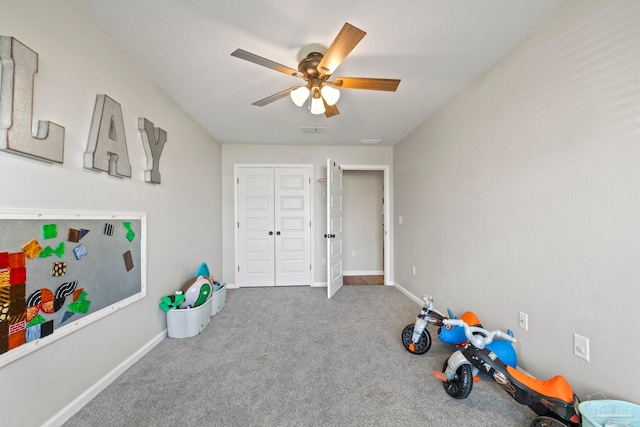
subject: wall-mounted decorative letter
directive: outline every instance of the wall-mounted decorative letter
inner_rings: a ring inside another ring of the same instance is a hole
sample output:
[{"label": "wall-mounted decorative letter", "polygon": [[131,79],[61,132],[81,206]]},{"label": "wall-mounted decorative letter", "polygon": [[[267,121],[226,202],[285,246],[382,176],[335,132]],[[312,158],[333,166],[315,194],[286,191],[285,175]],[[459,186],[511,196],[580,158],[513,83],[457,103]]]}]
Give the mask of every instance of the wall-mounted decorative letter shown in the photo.
[{"label": "wall-mounted decorative letter", "polygon": [[84,155],[84,168],[107,172],[111,175],[131,178],[131,167],[129,160],[121,107],[119,103],[105,95],[97,95],[90,131],[87,149]]},{"label": "wall-mounted decorative letter", "polygon": [[38,68],[38,54],[33,51],[12,37],[0,35],[0,150],[49,162],[63,163],[65,128],[49,121],[39,121],[36,134],[32,132],[34,76]]},{"label": "wall-mounted decorative letter", "polygon": [[155,127],[153,123],[145,118],[139,118],[138,125],[147,158],[147,168],[145,172],[145,181],[147,182],[161,184],[161,175],[159,171],[159,163],[162,151],[167,139],[167,133],[163,129]]}]

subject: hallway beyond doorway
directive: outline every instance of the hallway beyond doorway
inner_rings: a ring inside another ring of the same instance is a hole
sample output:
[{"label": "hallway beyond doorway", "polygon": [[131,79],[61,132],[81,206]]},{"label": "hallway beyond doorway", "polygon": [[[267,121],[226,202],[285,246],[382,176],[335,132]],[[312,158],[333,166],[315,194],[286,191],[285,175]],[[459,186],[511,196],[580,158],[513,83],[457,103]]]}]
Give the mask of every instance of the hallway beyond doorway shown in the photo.
[{"label": "hallway beyond doorway", "polygon": [[384,285],[384,275],[368,275],[364,276],[343,276],[343,283],[346,287],[346,285]]}]

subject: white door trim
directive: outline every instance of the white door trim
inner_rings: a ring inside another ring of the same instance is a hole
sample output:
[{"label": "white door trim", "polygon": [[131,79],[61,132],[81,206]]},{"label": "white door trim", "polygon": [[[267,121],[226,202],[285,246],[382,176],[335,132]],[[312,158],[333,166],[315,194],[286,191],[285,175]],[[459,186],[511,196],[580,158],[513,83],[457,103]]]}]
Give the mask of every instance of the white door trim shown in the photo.
[{"label": "white door trim", "polygon": [[349,165],[341,164],[342,170],[359,170],[372,171],[379,170],[383,171],[384,177],[384,189],[383,193],[384,201],[384,221],[383,225],[384,229],[383,247],[384,253],[384,277],[385,285],[389,286],[393,286],[393,273],[391,268],[392,250],[391,246],[392,238],[392,225],[391,208],[392,204],[390,186],[390,165]]}]

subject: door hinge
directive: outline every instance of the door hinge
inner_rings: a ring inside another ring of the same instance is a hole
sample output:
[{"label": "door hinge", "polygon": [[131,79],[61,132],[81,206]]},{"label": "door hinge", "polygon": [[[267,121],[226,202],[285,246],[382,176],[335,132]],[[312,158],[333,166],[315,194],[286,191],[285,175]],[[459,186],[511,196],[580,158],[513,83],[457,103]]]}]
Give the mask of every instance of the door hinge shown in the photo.
[{"label": "door hinge", "polygon": [[239,228],[239,220],[237,223],[237,228]]},{"label": "door hinge", "polygon": [[238,266],[237,269],[238,273],[240,270],[240,266]]},{"label": "door hinge", "polygon": [[312,270],[312,265],[310,263],[310,270]]},{"label": "door hinge", "polygon": [[237,184],[239,184],[239,176],[237,179]]}]

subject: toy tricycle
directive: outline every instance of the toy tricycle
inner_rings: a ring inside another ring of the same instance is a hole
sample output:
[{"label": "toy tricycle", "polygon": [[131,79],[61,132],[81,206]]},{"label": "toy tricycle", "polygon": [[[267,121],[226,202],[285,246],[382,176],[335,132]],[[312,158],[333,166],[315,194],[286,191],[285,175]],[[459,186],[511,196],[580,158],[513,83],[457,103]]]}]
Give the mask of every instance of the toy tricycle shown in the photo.
[{"label": "toy tricycle", "polygon": [[490,344],[501,341],[494,338],[500,338],[514,343],[515,337],[499,330],[489,331],[480,327],[470,326],[460,319],[444,319],[442,324],[463,327],[468,343],[463,349],[455,351],[445,362],[442,371],[434,371],[433,376],[442,382],[446,393],[457,399],[464,399],[469,395],[476,377],[480,372],[486,373],[495,381],[517,402],[530,408],[538,415],[529,427],[577,427],[581,425],[581,417],[578,410],[579,400],[566,379],[561,374],[545,380],[536,379],[512,366],[507,366],[497,353],[491,350]]},{"label": "toy tricycle", "polygon": [[415,324],[410,324],[405,327],[402,333],[402,340],[405,348],[410,352],[416,354],[423,354],[427,352],[431,345],[431,336],[427,329],[427,324],[432,324],[438,326],[442,326],[442,322],[446,317],[433,310],[433,297],[430,295],[423,295],[424,305],[416,319]]},{"label": "toy tricycle", "polygon": [[[447,325],[442,321],[448,318],[433,310],[433,298],[429,295],[423,295],[424,306],[416,319],[415,324],[410,324],[405,327],[402,333],[402,338],[403,344],[408,351],[414,354],[423,354],[427,352],[431,345],[431,336],[427,329],[428,324],[432,324],[438,327],[438,336],[441,341],[446,344],[452,344],[459,348],[464,347],[467,340],[464,329],[460,326]],[[510,342],[501,340],[491,343],[488,347],[500,357],[506,365],[516,367],[517,363],[517,356],[515,350]],[[468,311],[459,316],[466,324],[480,327],[482,326],[478,317],[472,312]],[[449,318],[454,319],[457,318],[450,309],[448,309]],[[509,335],[513,336],[513,332],[509,331]]]},{"label": "toy tricycle", "polygon": [[[427,352],[431,345],[431,336],[427,329],[427,325],[431,324],[439,327],[438,331],[438,335],[443,343],[458,345],[467,341],[462,328],[456,328],[448,327],[446,331],[439,328],[443,325],[442,320],[449,318],[457,318],[449,308],[447,317],[433,310],[433,297],[430,295],[423,295],[424,305],[416,319],[415,324],[410,324],[405,327],[402,333],[402,340],[405,347],[408,351],[414,354],[423,354]],[[481,326],[480,322],[476,315],[472,312],[465,312],[460,318],[469,324],[474,325]]]}]

